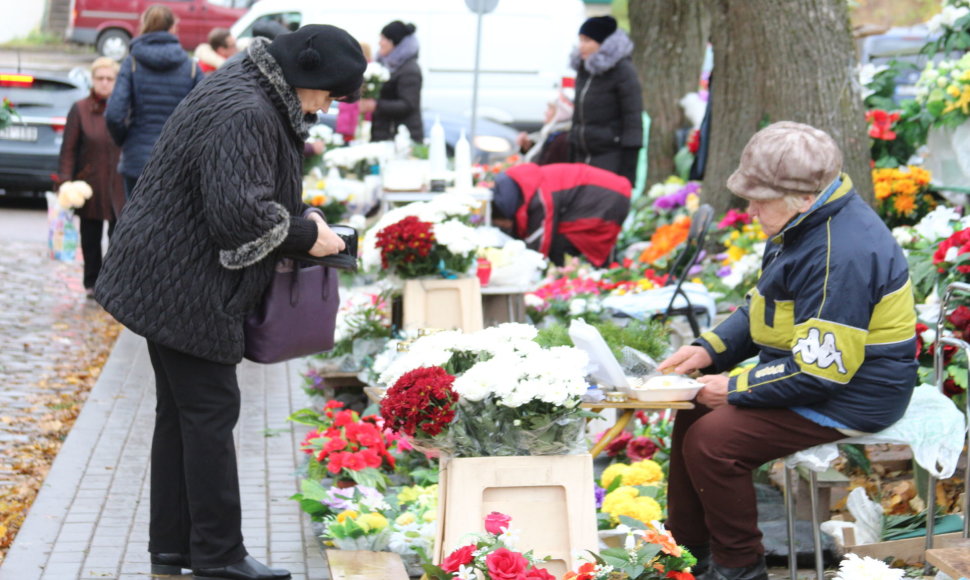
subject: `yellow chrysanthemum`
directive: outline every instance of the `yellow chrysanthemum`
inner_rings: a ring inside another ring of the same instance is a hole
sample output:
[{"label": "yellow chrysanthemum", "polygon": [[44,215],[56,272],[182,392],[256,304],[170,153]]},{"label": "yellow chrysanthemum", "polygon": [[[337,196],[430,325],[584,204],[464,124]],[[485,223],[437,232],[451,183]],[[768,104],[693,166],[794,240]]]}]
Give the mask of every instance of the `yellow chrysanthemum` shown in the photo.
[{"label": "yellow chrysanthemum", "polygon": [[356,520],[356,522],[365,532],[373,530],[378,531],[382,530],[387,527],[388,523],[387,519],[382,514],[374,512],[361,514]]},{"label": "yellow chrysanthemum", "polygon": [[345,510],[337,514],[336,518],[339,523],[344,523],[348,519],[354,520],[358,518],[359,514],[357,511],[351,510]]},{"label": "yellow chrysanthemum", "polygon": [[639,494],[636,488],[629,486],[622,486],[607,494],[604,498],[601,510],[607,513],[611,513],[620,509],[619,506],[636,498]]},{"label": "yellow chrysanthemum", "polygon": [[645,485],[657,483],[663,480],[663,471],[659,464],[652,460],[648,459],[644,459],[631,465],[627,471],[623,474],[623,485]]},{"label": "yellow chrysanthemum", "polygon": [[734,263],[738,261],[748,253],[743,247],[732,245],[728,245],[726,252],[725,265],[729,265]]},{"label": "yellow chrysanthemum", "polygon": [[624,482],[623,476],[629,468],[629,465],[621,463],[613,463],[605,469],[601,477],[601,486],[605,488],[609,488],[615,478],[619,477],[621,484]]},{"label": "yellow chrysanthemum", "polygon": [[606,505],[604,500],[603,511],[609,514],[615,523],[619,523],[619,516],[624,515],[640,521],[646,524],[652,521],[658,520],[662,518],[662,511],[658,502],[652,498],[645,496],[642,496],[630,499],[625,498],[611,506],[613,510],[607,510]]},{"label": "yellow chrysanthemum", "polygon": [[916,194],[919,188],[917,184],[912,179],[900,179],[894,182],[893,189],[899,194],[912,196]]},{"label": "yellow chrysanthemum", "polygon": [[402,526],[412,524],[416,522],[417,518],[414,513],[410,512],[404,512],[395,518],[395,525]]},{"label": "yellow chrysanthemum", "polygon": [[887,181],[882,181],[874,184],[874,194],[876,199],[881,201],[889,197],[892,193],[892,184]]}]

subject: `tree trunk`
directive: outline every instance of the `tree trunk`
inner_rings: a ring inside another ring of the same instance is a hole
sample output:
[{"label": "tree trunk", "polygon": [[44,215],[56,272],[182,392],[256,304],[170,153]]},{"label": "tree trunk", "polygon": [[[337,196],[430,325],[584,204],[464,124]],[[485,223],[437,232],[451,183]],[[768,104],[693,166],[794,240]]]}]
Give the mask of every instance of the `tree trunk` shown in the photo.
[{"label": "tree trunk", "polygon": [[679,101],[687,93],[697,91],[709,34],[710,14],[707,0],[631,0],[628,6],[631,34],[636,46],[633,57],[643,89],[644,108],[651,118],[648,153],[648,186],[664,180],[674,172],[674,155],[677,151],[676,130],[687,125]]},{"label": "tree trunk", "polygon": [[704,201],[713,205],[717,213],[745,205],[744,200],[733,196],[725,186],[726,180],[737,167],[743,147],[751,136],[764,125],[783,120],[803,122],[828,132],[842,148],[844,159],[843,170],[850,175],[860,195],[871,201],[872,195],[868,140],[862,100],[855,73],[855,54],[845,0],[712,0],[711,36],[714,58],[709,105],[712,109],[710,147],[703,188]]}]

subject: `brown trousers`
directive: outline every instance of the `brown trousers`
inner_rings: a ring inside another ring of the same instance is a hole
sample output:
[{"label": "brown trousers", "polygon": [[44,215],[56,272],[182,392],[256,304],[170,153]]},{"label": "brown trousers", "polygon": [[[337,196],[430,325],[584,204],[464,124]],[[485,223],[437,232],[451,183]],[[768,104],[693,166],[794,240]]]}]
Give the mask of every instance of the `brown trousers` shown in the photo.
[{"label": "brown trousers", "polygon": [[836,429],[821,426],[788,409],[741,408],[729,404],[714,410],[701,405],[690,411],[678,411],[674,423],[669,474],[667,527],[679,543],[692,546],[710,544],[713,559],[720,565],[733,568],[749,566],[757,562],[763,555],[752,472],[764,463],[816,445],[834,441],[847,437]]}]

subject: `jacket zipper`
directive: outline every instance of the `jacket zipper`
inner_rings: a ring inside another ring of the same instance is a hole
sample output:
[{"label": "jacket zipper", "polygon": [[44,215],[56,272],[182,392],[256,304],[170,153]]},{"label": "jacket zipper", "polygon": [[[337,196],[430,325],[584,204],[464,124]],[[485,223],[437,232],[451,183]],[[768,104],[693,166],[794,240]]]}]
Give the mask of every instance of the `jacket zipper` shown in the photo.
[{"label": "jacket zipper", "polygon": [[580,134],[580,138],[585,156],[584,163],[589,164],[591,160],[591,155],[588,149],[585,138],[586,129],[585,118],[585,98],[592,81],[592,75],[590,75],[581,92],[579,101],[580,105],[580,123],[581,127]]}]

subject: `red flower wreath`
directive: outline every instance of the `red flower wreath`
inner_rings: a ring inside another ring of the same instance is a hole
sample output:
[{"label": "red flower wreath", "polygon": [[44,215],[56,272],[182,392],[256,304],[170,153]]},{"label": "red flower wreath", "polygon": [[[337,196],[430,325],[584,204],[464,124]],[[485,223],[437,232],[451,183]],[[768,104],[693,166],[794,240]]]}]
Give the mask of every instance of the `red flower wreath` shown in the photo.
[{"label": "red flower wreath", "polygon": [[433,437],[441,433],[453,420],[455,413],[454,405],[459,396],[452,388],[455,377],[446,372],[442,367],[419,367],[401,376],[387,392],[381,402],[381,414],[387,421],[390,428],[412,437],[416,435],[421,436]]}]

